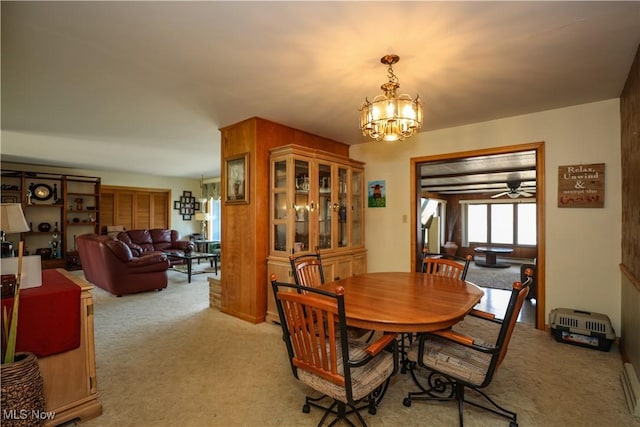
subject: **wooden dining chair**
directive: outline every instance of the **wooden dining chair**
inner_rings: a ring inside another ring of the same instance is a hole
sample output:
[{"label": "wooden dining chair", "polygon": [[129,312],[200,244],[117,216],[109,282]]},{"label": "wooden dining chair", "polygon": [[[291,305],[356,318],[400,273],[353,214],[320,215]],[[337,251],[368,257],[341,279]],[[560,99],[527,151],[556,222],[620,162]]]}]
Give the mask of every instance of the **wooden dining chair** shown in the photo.
[{"label": "wooden dining chair", "polygon": [[[289,258],[295,283],[303,287],[316,287],[325,284],[324,272],[323,269],[321,255],[319,251],[314,254],[308,254],[296,256],[292,255]],[[348,332],[352,338],[362,338],[369,342],[372,339],[375,332],[366,329],[354,327],[348,327]],[[305,290],[300,291],[305,293]]]},{"label": "wooden dining chair", "polygon": [[465,280],[469,267],[471,261],[473,257],[469,254],[464,258],[457,257],[449,255],[437,253],[429,253],[426,248],[423,251],[421,271],[424,273],[450,277],[458,279]]},{"label": "wooden dining chair", "polygon": [[[427,274],[448,277],[465,280],[472,256],[468,255],[465,259],[442,253],[429,253],[427,248],[423,248],[422,255],[421,272]],[[400,351],[402,358],[402,373],[406,373],[408,360],[407,355],[407,350],[415,340],[417,334],[413,333],[403,333],[400,337]]]},{"label": "wooden dining chair", "polygon": [[[509,343],[521,308],[529,290],[529,285],[532,280],[533,270],[527,269],[527,279],[524,283],[514,282],[504,319],[497,319],[494,314],[474,309],[469,314],[484,321],[496,323],[500,326],[491,342],[467,335],[453,328],[422,334],[410,350],[409,357],[428,372],[427,381],[428,385],[423,385],[416,374],[415,362],[410,370],[412,376],[420,391],[410,392],[402,403],[409,408],[414,400],[458,401],[459,425],[463,427],[463,404],[467,403],[471,405],[509,419],[511,427],[517,427],[517,414],[505,408],[497,403],[483,391],[491,382],[506,355]],[[485,400],[469,399],[465,390],[471,391]],[[490,329],[484,326],[484,330]],[[492,406],[487,406],[487,402]]]},{"label": "wooden dining chair", "polygon": [[[317,426],[322,426],[332,413],[336,418],[328,425],[333,425],[341,419],[353,427],[355,425],[348,417],[353,413],[362,426],[366,427],[366,423],[359,411],[367,408],[370,414],[375,415],[377,407],[385,393],[391,376],[397,372],[398,363],[395,333],[384,333],[373,344],[348,339],[344,300],[344,288],[337,286],[334,293],[323,289],[305,287],[295,284],[279,283],[272,274],[271,282],[292,371],[295,378],[323,395],[319,397],[306,396],[303,413],[309,413],[311,406],[323,409],[325,413]],[[327,400],[326,404],[320,403]]]},{"label": "wooden dining chair", "polygon": [[321,255],[319,251],[315,252],[317,253],[311,254],[297,255],[299,256],[291,255],[289,258],[295,283],[300,286],[315,287],[319,286],[325,283],[324,271],[323,270]]}]

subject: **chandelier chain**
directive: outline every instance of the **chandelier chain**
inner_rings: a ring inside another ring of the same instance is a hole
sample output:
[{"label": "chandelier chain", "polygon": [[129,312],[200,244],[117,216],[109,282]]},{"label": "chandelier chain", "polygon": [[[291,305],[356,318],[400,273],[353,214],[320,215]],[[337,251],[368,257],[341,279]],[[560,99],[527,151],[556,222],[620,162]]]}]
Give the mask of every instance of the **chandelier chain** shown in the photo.
[{"label": "chandelier chain", "polygon": [[388,70],[387,75],[389,82],[392,83],[399,84],[399,80],[398,78],[394,73],[392,66],[392,64],[389,64],[388,66]]}]

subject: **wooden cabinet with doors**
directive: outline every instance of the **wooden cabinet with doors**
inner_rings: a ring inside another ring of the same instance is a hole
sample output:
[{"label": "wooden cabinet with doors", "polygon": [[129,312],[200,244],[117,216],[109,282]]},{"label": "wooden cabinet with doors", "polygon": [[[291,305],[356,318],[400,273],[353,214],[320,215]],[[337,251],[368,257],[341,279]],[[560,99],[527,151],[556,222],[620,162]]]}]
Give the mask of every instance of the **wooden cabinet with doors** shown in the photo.
[{"label": "wooden cabinet with doors", "polygon": [[[303,254],[319,250],[322,255],[325,280],[330,281],[365,272],[366,268],[366,251],[364,247],[364,163],[314,149],[292,145],[271,149],[270,164],[270,229],[268,267],[268,275],[275,274],[282,281],[293,281],[288,257],[292,254]],[[268,294],[267,320],[276,321],[278,316],[272,294]]]},{"label": "wooden cabinet with doors", "polygon": [[45,427],[61,425],[73,420],[85,421],[98,416],[102,413],[102,406],[98,399],[95,353],[94,328],[94,308],[91,290],[93,286],[81,278],[63,270],[57,270],[63,275],[65,279],[74,283],[81,288],[80,303],[78,308],[80,312],[80,345],[76,349],[39,358],[38,361],[41,375],[43,379],[46,404],[46,410],[55,413],[55,418],[44,422]]}]

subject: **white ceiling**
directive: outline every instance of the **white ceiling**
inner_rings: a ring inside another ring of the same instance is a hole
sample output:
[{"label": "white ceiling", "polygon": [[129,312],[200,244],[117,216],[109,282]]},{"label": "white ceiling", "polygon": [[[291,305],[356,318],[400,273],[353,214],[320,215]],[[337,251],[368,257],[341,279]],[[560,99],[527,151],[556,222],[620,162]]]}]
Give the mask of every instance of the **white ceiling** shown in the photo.
[{"label": "white ceiling", "polygon": [[[425,104],[425,131],[619,97],[640,41],[640,2],[12,2],[2,1],[2,160],[94,169],[116,170],[184,177],[219,176],[220,128],[253,116],[257,116],[351,144],[365,142],[358,128],[358,109],[365,97],[373,98],[387,79],[385,66],[379,62],[384,53],[397,53],[402,59],[393,68],[400,80],[400,92],[419,93]],[[44,134],[50,139],[32,138]]]}]

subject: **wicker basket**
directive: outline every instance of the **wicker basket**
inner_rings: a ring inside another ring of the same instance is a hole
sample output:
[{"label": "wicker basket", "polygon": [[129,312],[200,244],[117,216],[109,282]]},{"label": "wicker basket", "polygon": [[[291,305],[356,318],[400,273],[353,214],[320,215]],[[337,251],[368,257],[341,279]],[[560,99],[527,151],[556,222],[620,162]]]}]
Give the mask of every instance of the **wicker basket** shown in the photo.
[{"label": "wicker basket", "polygon": [[37,357],[32,353],[15,353],[15,362],[1,365],[1,398],[2,416],[0,422],[3,426],[39,426],[44,424],[45,412],[45,399],[43,379],[41,378]]}]

